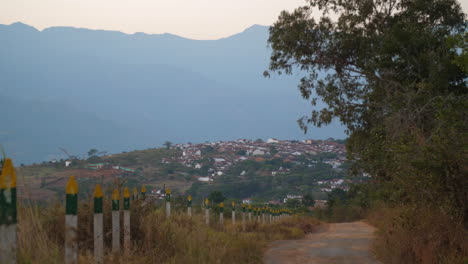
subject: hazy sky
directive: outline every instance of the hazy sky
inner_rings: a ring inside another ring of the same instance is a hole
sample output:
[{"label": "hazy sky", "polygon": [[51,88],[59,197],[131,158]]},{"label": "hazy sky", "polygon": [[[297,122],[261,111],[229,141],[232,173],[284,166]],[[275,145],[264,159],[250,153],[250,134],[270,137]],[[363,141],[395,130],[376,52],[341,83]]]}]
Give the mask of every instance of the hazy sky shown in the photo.
[{"label": "hazy sky", "polygon": [[281,11],[285,9],[291,10],[306,3],[305,0],[0,0],[0,24],[9,24],[19,21],[41,29],[53,26],[70,26],[97,29],[117,30],[129,33],[139,32],[152,33],[170,33],[194,39],[215,39],[225,37],[242,31],[253,24],[270,25],[275,21]]},{"label": "hazy sky", "polygon": [[[215,39],[229,36],[242,31],[253,24],[270,25],[275,21],[282,9],[291,10],[306,3],[305,0],[0,0],[0,24],[9,24],[20,21],[40,29],[53,26],[70,26],[97,29],[116,30],[128,33],[141,32],[158,34],[163,33],[170,33],[194,39]],[[461,0],[464,11],[468,10],[468,0]]]}]

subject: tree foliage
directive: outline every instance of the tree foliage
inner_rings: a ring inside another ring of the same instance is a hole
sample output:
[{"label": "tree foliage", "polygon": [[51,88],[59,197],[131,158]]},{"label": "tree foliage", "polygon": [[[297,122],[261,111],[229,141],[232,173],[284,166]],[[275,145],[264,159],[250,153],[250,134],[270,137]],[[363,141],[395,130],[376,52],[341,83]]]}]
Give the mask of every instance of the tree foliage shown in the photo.
[{"label": "tree foliage", "polygon": [[[306,74],[300,81],[299,88],[302,96],[314,105],[320,100],[327,105],[322,109],[313,111],[298,122],[306,132],[309,125],[321,126],[329,123],[336,117],[346,126],[349,137],[347,144],[349,158],[355,160],[353,170],[355,174],[368,173],[373,177],[375,186],[380,188],[381,199],[391,202],[429,203],[463,219],[468,227],[468,183],[466,159],[468,102],[467,93],[467,20],[457,0],[309,0],[307,6],[297,8],[292,12],[283,11],[276,22],[270,29],[269,43],[272,49],[270,72],[292,74],[294,70]],[[319,15],[319,19],[314,18],[315,13]]]},{"label": "tree foliage", "polygon": [[223,194],[222,192],[218,191],[214,191],[210,193],[208,197],[209,200],[217,204],[223,202],[226,198]]}]

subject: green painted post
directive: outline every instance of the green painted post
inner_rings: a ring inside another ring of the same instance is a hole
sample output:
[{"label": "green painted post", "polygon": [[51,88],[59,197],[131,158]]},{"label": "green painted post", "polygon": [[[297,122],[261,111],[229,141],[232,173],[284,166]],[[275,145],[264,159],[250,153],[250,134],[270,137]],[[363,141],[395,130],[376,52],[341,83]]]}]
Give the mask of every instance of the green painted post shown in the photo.
[{"label": "green painted post", "polygon": [[220,209],[220,225],[223,226],[224,224],[224,204],[222,201],[219,205]]},{"label": "green painted post", "polygon": [[0,162],[2,166],[0,172],[0,263],[4,263],[8,264],[17,262],[16,252],[17,254],[17,236],[16,232],[17,218],[17,200],[16,177],[16,173],[11,159],[7,158],[2,162]]},{"label": "green painted post", "polygon": [[206,225],[209,225],[210,220],[209,211],[209,201],[207,197],[205,200],[205,221]]},{"label": "green painted post", "polygon": [[117,254],[120,252],[120,202],[119,191],[115,188],[112,194],[112,253]]},{"label": "green painted post", "polygon": [[165,196],[166,200],[166,216],[169,217],[170,217],[171,213],[171,192],[169,188],[166,188],[166,192]]},{"label": "green painted post", "polygon": [[231,204],[232,206],[232,224],[235,225],[236,219],[235,204],[235,203],[233,200]]},{"label": "green painted post", "polygon": [[131,243],[131,230],[130,225],[131,227],[130,218],[130,195],[129,188],[125,186],[123,198],[124,208],[124,230],[123,228],[124,236],[124,251],[127,256],[130,253]]},{"label": "green painted post", "polygon": [[74,177],[75,176],[71,176],[66,186],[66,202],[65,235],[65,264],[78,264],[78,254],[77,235],[78,221],[77,217],[78,203],[78,196],[77,198],[78,190],[78,185]]},{"label": "green painted post", "polygon": [[133,189],[132,200],[138,200],[138,191],[137,187],[134,187]]},{"label": "green painted post", "polygon": [[141,188],[141,192],[142,198],[144,201],[146,197],[146,187],[144,184]]},{"label": "green painted post", "polygon": [[192,197],[190,194],[187,199],[187,213],[190,218],[192,215]]},{"label": "green painted post", "polygon": [[246,219],[245,213],[246,215],[246,205],[244,204],[242,204],[242,229],[244,233],[246,230],[246,221],[245,217]]},{"label": "green painted post", "polygon": [[100,264],[104,264],[104,253],[103,230],[103,193],[100,185],[97,183],[94,193],[94,217],[93,221],[94,231],[94,255],[95,263]]}]

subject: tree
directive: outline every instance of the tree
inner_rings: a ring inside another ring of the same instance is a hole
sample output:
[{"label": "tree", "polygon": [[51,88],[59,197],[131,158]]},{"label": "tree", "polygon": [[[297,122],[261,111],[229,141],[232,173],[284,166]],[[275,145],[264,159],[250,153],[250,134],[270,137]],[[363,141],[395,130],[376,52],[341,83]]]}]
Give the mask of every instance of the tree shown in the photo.
[{"label": "tree", "polygon": [[306,194],[305,196],[304,194],[302,201],[303,205],[310,207],[315,205],[315,201],[313,196],[310,194]]},{"label": "tree", "polygon": [[166,141],[162,144],[167,148],[165,149],[169,149],[172,145],[172,142],[168,141]]},{"label": "tree", "polygon": [[87,154],[88,154],[88,157],[92,157],[96,156],[99,151],[98,150],[93,148],[94,149],[90,149]]},{"label": "tree", "polygon": [[286,207],[291,208],[295,208],[299,207],[301,203],[299,199],[287,199],[286,204],[285,202]]},{"label": "tree", "polygon": [[210,201],[216,204],[223,202],[226,198],[220,191],[213,191],[209,194],[208,198]]},{"label": "tree", "polygon": [[[300,127],[306,131],[309,125],[319,126],[328,124],[334,119],[339,119],[347,128],[349,139],[346,143],[349,159],[354,160],[352,171],[356,176],[365,172],[372,175],[374,185],[381,190],[381,199],[388,201],[400,201],[442,208],[444,212],[461,217],[468,228],[468,184],[465,148],[468,144],[465,132],[468,128],[467,111],[468,107],[467,70],[467,19],[456,0],[347,0],[309,0],[307,6],[297,8],[292,12],[283,11],[278,20],[270,29],[269,43],[272,49],[270,72],[290,74],[297,70],[307,74],[300,81],[299,88],[303,97],[315,105],[321,100],[326,106],[298,120]],[[312,17],[315,8],[322,16],[317,20]]]}]

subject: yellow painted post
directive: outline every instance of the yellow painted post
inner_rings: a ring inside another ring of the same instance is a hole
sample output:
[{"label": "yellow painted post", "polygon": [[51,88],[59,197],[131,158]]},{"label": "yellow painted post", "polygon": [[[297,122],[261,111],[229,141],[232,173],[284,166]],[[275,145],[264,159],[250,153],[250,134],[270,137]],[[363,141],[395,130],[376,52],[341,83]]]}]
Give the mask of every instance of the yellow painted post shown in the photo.
[{"label": "yellow painted post", "polygon": [[232,224],[235,225],[236,219],[235,203],[233,200],[231,204],[232,206]]},{"label": "yellow painted post", "polygon": [[190,194],[187,199],[187,213],[190,218],[192,215],[192,197]]},{"label": "yellow painted post", "polygon": [[123,228],[124,236],[124,251],[127,256],[130,252],[131,244],[131,230],[130,225],[131,227],[130,218],[130,193],[128,187],[125,187],[124,192],[123,198],[124,206],[124,230]]},{"label": "yellow painted post", "polygon": [[246,223],[245,223],[246,221],[245,216],[246,210],[246,206],[243,202],[242,207],[242,229],[245,233],[246,229]]},{"label": "yellow painted post", "polygon": [[11,159],[7,158],[4,161],[0,160],[0,171],[0,263],[4,263],[8,264],[17,262],[17,236],[16,232],[17,218],[17,198],[16,177],[16,173]]},{"label": "yellow painted post", "polygon": [[143,200],[145,200],[146,196],[146,187],[144,184],[141,188],[141,195]]},{"label": "yellow painted post", "polygon": [[112,194],[112,253],[117,254],[120,252],[120,210],[119,201],[120,203],[119,191],[115,188]]},{"label": "yellow painted post", "polygon": [[94,255],[95,263],[100,264],[104,264],[104,253],[103,230],[103,194],[101,186],[97,183],[94,193],[94,219],[93,223],[94,229],[93,227],[94,235]]},{"label": "yellow painted post", "polygon": [[223,226],[224,224],[224,204],[222,201],[219,205],[220,209],[220,225]]},{"label": "yellow painted post", "polygon": [[209,201],[207,197],[205,200],[205,221],[206,225],[209,225],[210,220],[209,209]]},{"label": "yellow painted post", "polygon": [[166,216],[169,217],[170,217],[171,213],[171,192],[170,188],[166,188],[166,192],[165,196],[166,200]]},{"label": "yellow painted post", "polygon": [[74,177],[75,176],[71,176],[66,186],[66,205],[65,228],[65,264],[78,264],[78,249],[77,236],[78,220],[77,216],[78,202],[78,196],[77,198],[78,190],[78,185]]},{"label": "yellow painted post", "polygon": [[134,187],[133,190],[132,200],[138,200],[138,191],[137,187]]}]

